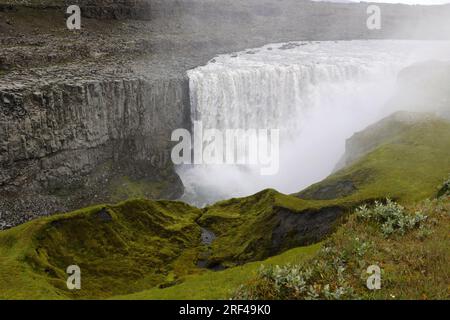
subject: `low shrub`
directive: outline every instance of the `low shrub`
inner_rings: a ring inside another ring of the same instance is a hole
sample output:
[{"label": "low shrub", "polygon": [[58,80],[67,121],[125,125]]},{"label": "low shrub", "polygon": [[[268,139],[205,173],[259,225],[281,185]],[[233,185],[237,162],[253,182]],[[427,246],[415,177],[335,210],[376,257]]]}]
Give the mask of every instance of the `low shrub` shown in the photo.
[{"label": "low shrub", "polygon": [[[357,298],[352,287],[347,282],[345,278],[345,263],[332,247],[325,246],[320,252],[318,258],[313,260],[307,265],[298,265],[272,266],[261,267],[256,279],[250,283],[239,287],[232,299],[245,300],[269,300],[273,299],[296,300],[324,300],[353,299]],[[326,279],[334,279],[328,283]]]},{"label": "low shrub", "polygon": [[385,237],[389,236],[396,233],[403,235],[410,230],[419,227],[428,217],[420,212],[416,212],[412,214],[406,211],[404,207],[389,199],[387,199],[386,203],[376,202],[373,207],[369,207],[366,205],[361,206],[356,213],[358,219],[373,222],[380,226],[381,231]]}]

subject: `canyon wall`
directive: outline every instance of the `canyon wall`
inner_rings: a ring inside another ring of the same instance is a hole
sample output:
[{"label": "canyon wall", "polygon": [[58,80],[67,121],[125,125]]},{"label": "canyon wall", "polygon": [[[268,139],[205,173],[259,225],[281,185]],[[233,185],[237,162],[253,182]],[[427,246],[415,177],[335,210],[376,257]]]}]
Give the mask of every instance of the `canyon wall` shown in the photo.
[{"label": "canyon wall", "polygon": [[[188,85],[185,79],[169,79],[165,81],[153,81],[143,78],[122,78],[124,79],[82,80],[75,82],[48,84],[37,91],[7,89],[0,92],[0,174],[1,204],[4,216],[22,212],[26,215],[52,213],[60,210],[64,211],[84,205],[113,200],[118,201],[130,196],[145,196],[153,198],[177,198],[182,195],[183,190],[181,182],[173,170],[170,158],[170,142],[171,128],[188,127],[189,111],[183,109],[188,103]],[[136,195],[128,193],[124,188],[139,189]]]}]

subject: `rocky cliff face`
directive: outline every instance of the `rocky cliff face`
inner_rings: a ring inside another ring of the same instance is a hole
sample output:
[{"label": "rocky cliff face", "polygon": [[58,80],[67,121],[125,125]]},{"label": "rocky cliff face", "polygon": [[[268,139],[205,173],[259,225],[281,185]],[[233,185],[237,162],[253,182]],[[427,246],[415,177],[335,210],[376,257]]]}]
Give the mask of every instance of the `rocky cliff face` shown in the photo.
[{"label": "rocky cliff face", "polygon": [[61,9],[65,10],[69,5],[78,5],[83,12],[83,16],[87,18],[104,19],[137,19],[148,20],[150,16],[150,0],[64,0],[2,0],[0,3],[0,11],[13,10],[19,6],[33,8],[46,9],[50,8],[57,9]]},{"label": "rocky cliff face", "polygon": [[24,90],[13,86],[0,92],[0,166],[1,203],[5,215],[18,211],[48,213],[54,210],[69,209],[92,202],[115,200],[124,200],[130,193],[116,194],[123,184],[139,183],[145,196],[157,198],[178,198],[182,193],[182,185],[172,168],[170,157],[170,142],[171,128],[188,127],[188,93],[187,82],[182,78],[156,82],[143,78],[121,78],[123,79],[82,80],[63,83],[50,83],[33,91]]},{"label": "rocky cliff face", "polygon": [[151,11],[151,2],[147,0],[119,0],[115,1],[105,0],[64,0],[64,6],[70,6],[68,5],[78,4],[83,13],[84,16],[88,18],[105,19],[117,19],[121,20],[126,19],[132,19],[149,20]]}]

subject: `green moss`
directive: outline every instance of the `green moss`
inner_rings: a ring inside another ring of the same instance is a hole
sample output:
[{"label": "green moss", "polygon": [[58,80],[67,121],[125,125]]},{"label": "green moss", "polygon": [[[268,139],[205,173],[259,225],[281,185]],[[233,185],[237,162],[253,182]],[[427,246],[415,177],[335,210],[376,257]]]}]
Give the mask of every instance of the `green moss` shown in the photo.
[{"label": "green moss", "polygon": [[[2,268],[0,282],[2,288],[9,288],[0,292],[2,298],[18,297],[39,298],[41,294],[45,297],[83,298],[105,298],[116,294],[130,293],[150,288],[166,282],[168,278],[182,277],[196,268],[195,264],[200,248],[200,227],[194,222],[200,214],[199,210],[180,202],[132,200],[113,206],[98,206],[68,214],[36,220],[14,229],[0,233],[1,260]],[[78,265],[82,271],[82,291],[68,291],[66,287],[67,274],[64,272],[69,265]],[[16,284],[10,282],[7,270],[13,270],[20,265],[20,274],[16,277],[39,287],[36,292],[25,290],[27,286],[20,282]],[[183,268],[176,267],[182,260]]]},{"label": "green moss", "polygon": [[342,201],[353,202],[360,202],[369,199],[381,199],[389,197],[402,203],[415,202],[426,198],[435,196],[436,189],[442,182],[442,178],[446,176],[450,170],[450,124],[443,120],[432,120],[405,126],[400,132],[379,143],[378,147],[352,165],[332,175],[323,181],[310,187],[296,196],[301,197],[311,195],[318,190],[341,181],[351,181],[357,190],[343,199],[336,199],[331,201],[338,202]]},{"label": "green moss", "polygon": [[311,246],[293,249],[279,255],[272,257],[261,262],[254,262],[232,268],[218,272],[207,271],[201,274],[187,277],[183,283],[169,288],[161,289],[155,288],[134,294],[114,297],[114,299],[141,300],[146,300],[150,299],[157,300],[169,299],[174,300],[193,299],[197,300],[208,299],[228,299],[240,284],[247,281],[255,276],[261,265],[275,265],[291,263],[301,263],[311,258],[320,248],[322,244],[317,244]]},{"label": "green moss", "polygon": [[110,197],[112,202],[120,201],[124,199],[135,198],[142,198],[155,199],[160,198],[163,193],[164,189],[167,187],[167,183],[160,181],[149,181],[145,179],[137,180],[130,179],[130,178],[125,176],[123,177],[116,177],[109,183],[108,187],[111,191],[110,192],[111,196]]},{"label": "green moss", "polygon": [[[0,299],[57,299],[80,298],[104,298],[136,292],[144,291],[139,294],[127,296],[124,298],[156,298],[169,297],[174,299],[185,298],[227,298],[238,283],[254,275],[260,263],[255,263],[219,272],[214,272],[197,268],[195,264],[199,254],[203,248],[200,243],[200,227],[193,222],[200,217],[200,211],[180,202],[163,201],[133,200],[113,206],[98,206],[66,214],[43,218],[0,233],[0,263],[2,272],[0,274]],[[299,261],[317,250],[319,245],[296,249],[274,258],[269,259],[263,263],[283,263],[293,261]],[[82,290],[74,292],[67,290],[65,269],[72,264],[78,264],[82,271]]]}]

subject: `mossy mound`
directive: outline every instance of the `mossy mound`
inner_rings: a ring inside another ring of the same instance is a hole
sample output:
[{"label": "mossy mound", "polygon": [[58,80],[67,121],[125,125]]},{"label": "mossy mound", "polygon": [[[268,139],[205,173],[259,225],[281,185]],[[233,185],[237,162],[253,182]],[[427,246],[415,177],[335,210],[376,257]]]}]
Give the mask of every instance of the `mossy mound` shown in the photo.
[{"label": "mossy mound", "polygon": [[268,189],[249,197],[223,201],[205,209],[198,223],[203,227],[214,232],[217,238],[212,244],[210,254],[207,258],[211,268],[220,265],[227,267],[252,261],[261,260],[300,245],[306,245],[318,242],[331,231],[337,218],[345,212],[342,208],[335,206],[324,206],[318,201],[306,201]]},{"label": "mossy mound", "polygon": [[255,277],[261,266],[272,266],[290,263],[302,263],[312,258],[321,248],[322,244],[318,243],[310,246],[296,248],[287,251],[281,254],[267,259],[263,261],[253,262],[218,272],[209,271],[199,274],[188,276],[183,283],[167,288],[154,288],[133,294],[113,297],[113,299],[126,300],[162,300],[166,299],[171,300],[188,300],[217,299],[224,300],[230,298],[239,286]]},{"label": "mossy mound", "polygon": [[[42,297],[79,298],[103,298],[118,294],[130,293],[173,282],[195,269],[197,256],[200,249],[201,229],[194,221],[201,215],[199,210],[180,202],[137,200],[132,200],[113,206],[98,206],[68,214],[39,219],[10,230],[0,233],[0,262],[1,268],[0,281],[1,287],[0,298],[38,298]],[[68,291],[66,284],[66,268],[71,265],[79,265],[82,273],[82,290]],[[39,283],[37,290],[29,289],[28,284]]]}]

